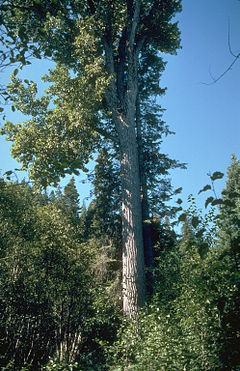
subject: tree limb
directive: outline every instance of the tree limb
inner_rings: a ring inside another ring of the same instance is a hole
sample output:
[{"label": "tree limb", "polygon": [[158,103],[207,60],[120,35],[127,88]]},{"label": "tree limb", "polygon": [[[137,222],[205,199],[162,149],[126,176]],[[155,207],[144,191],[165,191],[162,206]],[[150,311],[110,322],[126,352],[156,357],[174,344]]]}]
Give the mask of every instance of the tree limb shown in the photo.
[{"label": "tree limb", "polygon": [[124,67],[126,55],[126,50],[127,32],[127,28],[125,27],[122,32],[122,35],[119,44],[118,48],[117,65],[117,88],[118,96],[120,101],[120,105],[123,101],[124,93],[124,84],[125,80],[124,75]]},{"label": "tree limb", "polygon": [[129,45],[132,50],[134,46],[134,44],[136,33],[137,26],[139,22],[140,12],[140,10],[141,0],[136,0],[136,2],[133,17],[131,24],[131,27],[129,37]]},{"label": "tree limb", "polygon": [[95,126],[94,130],[101,135],[107,139],[109,139],[114,142],[118,144],[119,142],[118,138],[116,136],[112,135],[103,129],[101,128],[96,128]]}]

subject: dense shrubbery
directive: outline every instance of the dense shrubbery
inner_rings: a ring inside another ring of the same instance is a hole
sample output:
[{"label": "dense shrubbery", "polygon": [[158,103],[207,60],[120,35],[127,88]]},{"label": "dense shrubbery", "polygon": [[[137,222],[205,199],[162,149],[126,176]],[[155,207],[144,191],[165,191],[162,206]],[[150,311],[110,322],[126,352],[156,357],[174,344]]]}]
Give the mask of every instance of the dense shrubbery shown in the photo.
[{"label": "dense shrubbery", "polygon": [[110,299],[107,288],[110,283],[102,280],[99,273],[93,272],[98,261],[101,256],[100,244],[92,241],[88,242],[84,236],[86,227],[78,212],[78,205],[72,201],[77,199],[76,190],[73,183],[66,187],[64,196],[60,192],[57,197],[52,194],[50,198],[25,184],[6,182],[1,178],[0,183],[0,234],[1,246],[0,266],[1,270],[0,277],[0,365],[2,369],[8,364],[8,369],[20,369],[24,365],[31,364],[34,369],[38,369],[47,362],[50,356],[56,356],[63,366],[78,359],[81,364],[85,365],[103,361],[103,353],[97,339],[111,340],[114,336],[118,315],[113,303]]}]

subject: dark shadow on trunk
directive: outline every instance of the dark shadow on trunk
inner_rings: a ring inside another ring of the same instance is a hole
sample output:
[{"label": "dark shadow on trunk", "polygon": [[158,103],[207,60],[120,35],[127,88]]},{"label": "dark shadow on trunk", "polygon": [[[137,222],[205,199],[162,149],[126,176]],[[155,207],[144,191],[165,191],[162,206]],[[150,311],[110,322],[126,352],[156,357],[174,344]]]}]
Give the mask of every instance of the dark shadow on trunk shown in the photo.
[{"label": "dark shadow on trunk", "polygon": [[153,293],[154,285],[154,277],[153,273],[154,265],[153,246],[152,241],[152,229],[150,224],[146,222],[143,222],[143,230],[144,250],[144,255],[146,271],[146,275],[147,293],[149,297],[151,297]]}]

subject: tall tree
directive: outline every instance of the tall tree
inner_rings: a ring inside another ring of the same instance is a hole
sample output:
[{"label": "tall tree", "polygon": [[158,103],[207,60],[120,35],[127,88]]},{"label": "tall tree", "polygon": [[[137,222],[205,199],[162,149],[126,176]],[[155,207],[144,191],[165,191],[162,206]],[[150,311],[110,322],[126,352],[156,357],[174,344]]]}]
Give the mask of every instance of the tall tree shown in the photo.
[{"label": "tall tree", "polygon": [[[134,317],[145,301],[146,290],[144,264],[142,220],[140,189],[139,155],[136,135],[136,107],[139,84],[139,59],[148,49],[148,54],[160,58],[159,52],[174,53],[179,45],[179,32],[176,23],[170,22],[175,13],[182,8],[179,0],[156,0],[151,2],[144,0],[126,0],[118,3],[107,0],[96,2],[91,0],[67,1],[30,1],[4,1],[2,18],[11,17],[11,32],[19,34],[21,29],[21,38],[38,44],[45,55],[50,55],[59,65],[49,79],[56,84],[50,90],[50,94],[55,98],[55,108],[45,113],[46,100],[37,105],[28,93],[29,103],[25,100],[24,111],[33,114],[33,119],[26,124],[16,127],[9,126],[5,131],[15,143],[13,154],[23,162],[24,166],[30,165],[33,177],[43,180],[45,184],[56,180],[66,172],[72,172],[84,168],[92,153],[99,148],[100,136],[114,141],[119,150],[122,203],[123,278],[123,310],[129,317]],[[74,77],[66,69],[71,67]]]}]

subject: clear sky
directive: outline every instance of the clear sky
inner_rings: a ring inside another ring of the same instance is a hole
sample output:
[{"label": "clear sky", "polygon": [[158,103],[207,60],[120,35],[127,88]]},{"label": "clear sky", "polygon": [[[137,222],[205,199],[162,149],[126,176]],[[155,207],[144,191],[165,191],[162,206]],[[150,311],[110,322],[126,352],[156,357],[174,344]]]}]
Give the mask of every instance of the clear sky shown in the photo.
[{"label": "clear sky", "polygon": [[[226,70],[233,60],[229,50],[228,39],[230,39],[232,51],[236,54],[240,52],[240,0],[183,0],[183,12],[177,16],[182,37],[182,47],[177,56],[164,56],[168,63],[160,83],[162,87],[168,87],[166,95],[160,99],[161,106],[166,109],[164,119],[176,134],[168,137],[164,142],[162,151],[169,154],[173,158],[188,164],[187,170],[174,170],[171,174],[173,184],[176,188],[182,186],[183,190],[182,197],[185,201],[190,193],[196,194],[208,181],[207,173],[217,171],[226,172],[226,168],[230,164],[232,152],[240,158],[240,59],[227,74],[216,83],[211,85],[203,84],[212,82],[210,72],[216,77]],[[0,168],[2,173],[20,166],[10,156],[10,144],[5,142],[4,138],[0,136]],[[37,61],[24,69],[21,76],[35,81],[39,81],[40,76],[47,72],[49,61]],[[19,114],[7,109],[7,119],[14,122],[23,120]],[[87,195],[88,190],[77,179],[81,200]],[[9,71],[0,74],[1,83],[6,83],[9,76]],[[219,192],[224,183],[219,181]],[[230,24],[230,34],[228,30],[228,24]]]}]

